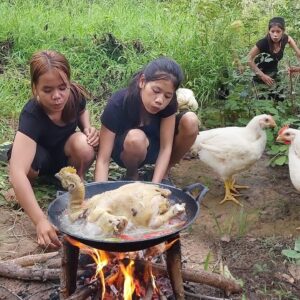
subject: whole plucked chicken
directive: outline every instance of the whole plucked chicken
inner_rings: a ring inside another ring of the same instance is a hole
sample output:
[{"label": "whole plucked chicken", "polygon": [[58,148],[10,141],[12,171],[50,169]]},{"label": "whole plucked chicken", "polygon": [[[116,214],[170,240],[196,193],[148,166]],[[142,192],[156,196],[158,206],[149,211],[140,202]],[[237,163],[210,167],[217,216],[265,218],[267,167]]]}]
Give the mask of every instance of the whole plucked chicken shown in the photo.
[{"label": "whole plucked chicken", "polygon": [[237,193],[237,189],[242,188],[247,188],[247,186],[239,186],[235,184],[234,175],[246,170],[254,164],[262,155],[265,148],[267,139],[265,129],[268,128],[275,127],[276,123],[271,115],[263,114],[255,116],[245,127],[226,127],[207,130],[199,133],[194,144],[191,148],[191,153],[193,156],[196,152],[199,158],[199,159],[212,168],[220,177],[224,181],[225,189],[225,194],[224,199],[219,203],[223,203],[227,201],[232,201],[237,204],[241,205],[239,201],[236,199]]},{"label": "whole plucked chicken", "polygon": [[159,185],[136,182],[126,184],[116,189],[97,194],[85,201],[85,186],[77,174],[75,169],[71,167],[64,167],[55,175],[61,182],[63,187],[69,191],[69,204],[67,213],[71,222],[73,222],[80,218],[86,219],[89,222],[98,225],[102,232],[106,234],[115,233],[121,233],[126,229],[129,222],[138,227],[144,227],[154,229],[168,223],[170,219],[185,212],[185,204],[171,204],[168,198],[172,192],[168,189],[159,188]]},{"label": "whole plucked chicken", "polygon": [[278,135],[276,140],[284,142],[286,144],[290,145],[289,148],[288,156],[289,160],[289,172],[291,181],[294,187],[300,192],[300,130],[294,129],[287,126],[284,126],[279,130]]}]

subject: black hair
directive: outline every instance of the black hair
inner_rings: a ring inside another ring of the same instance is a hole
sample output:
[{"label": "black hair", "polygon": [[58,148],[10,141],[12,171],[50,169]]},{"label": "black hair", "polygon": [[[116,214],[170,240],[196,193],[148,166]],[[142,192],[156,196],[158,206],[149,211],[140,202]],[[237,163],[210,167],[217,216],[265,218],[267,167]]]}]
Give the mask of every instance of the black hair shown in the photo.
[{"label": "black hair", "polygon": [[76,83],[71,81],[71,71],[70,66],[68,61],[64,55],[56,51],[50,50],[45,50],[34,53],[30,61],[31,87],[33,88],[37,84],[41,76],[50,70],[56,70],[60,76],[63,81],[66,85],[70,84],[70,95],[68,100],[62,112],[62,120],[67,123],[75,120],[77,116],[80,105],[81,99],[87,99],[89,96],[88,92],[80,85]]},{"label": "black hair", "polygon": [[283,17],[272,17],[274,18],[270,19],[268,27],[269,31],[273,26],[278,26],[280,28],[284,31],[285,29],[285,21]]},{"label": "black hair", "polygon": [[[127,115],[128,121],[132,124],[130,125],[134,127],[138,126],[141,120],[140,112],[141,106],[141,101],[139,82],[142,75],[144,75],[146,84],[148,82],[160,80],[169,80],[173,83],[174,87],[174,92],[178,89],[184,77],[183,73],[181,68],[177,62],[167,57],[161,57],[151,61],[141,70],[134,75],[131,80],[129,84],[127,93],[125,97],[124,105],[124,109]],[[173,97],[170,103],[177,100],[175,92]]]},{"label": "black hair", "polygon": [[[273,17],[269,22],[268,27],[269,31],[273,26],[277,26],[283,31],[285,31],[285,22],[284,18],[280,17]],[[267,36],[267,40],[268,40],[269,47],[272,53],[274,52],[274,43],[271,38],[270,34],[268,32]],[[281,40],[282,40],[283,36],[282,36]],[[281,41],[279,42],[281,43]],[[281,45],[280,46],[281,48]]]}]

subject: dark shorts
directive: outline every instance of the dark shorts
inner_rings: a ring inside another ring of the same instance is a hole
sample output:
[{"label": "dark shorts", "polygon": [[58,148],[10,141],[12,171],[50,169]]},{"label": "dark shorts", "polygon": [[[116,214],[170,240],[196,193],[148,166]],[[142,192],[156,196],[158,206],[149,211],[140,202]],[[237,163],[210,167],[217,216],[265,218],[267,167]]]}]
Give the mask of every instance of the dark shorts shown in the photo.
[{"label": "dark shorts", "polygon": [[[156,162],[158,155],[160,147],[160,142],[158,138],[156,137],[151,136],[147,136],[149,143],[147,154],[145,160],[141,163],[140,167],[146,164],[153,164]],[[124,141],[127,135],[129,130],[125,132],[121,135],[116,135],[115,139],[114,146],[112,153],[112,157],[115,162],[120,166],[124,168],[125,168],[120,156],[123,151],[123,147]],[[180,113],[176,115],[175,128],[174,136],[178,134],[178,131],[179,123],[182,117],[186,112],[186,111]]]},{"label": "dark shorts", "polygon": [[[39,176],[48,175],[53,175],[58,172],[61,168],[67,166],[68,164],[68,157],[65,155],[64,150],[64,145],[60,147],[57,148],[54,152],[50,152],[43,147],[39,145],[37,145],[36,153],[33,161],[31,167],[34,171],[38,171],[39,172]],[[11,150],[13,149],[10,149],[7,154],[8,161],[11,157]]]}]

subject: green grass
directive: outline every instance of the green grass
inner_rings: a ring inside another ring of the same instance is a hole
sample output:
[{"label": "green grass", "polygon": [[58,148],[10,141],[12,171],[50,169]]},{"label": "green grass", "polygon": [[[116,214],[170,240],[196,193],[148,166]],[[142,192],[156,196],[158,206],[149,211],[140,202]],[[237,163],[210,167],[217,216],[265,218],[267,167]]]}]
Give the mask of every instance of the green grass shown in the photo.
[{"label": "green grass", "polygon": [[[104,1],[90,0],[3,0],[0,4],[0,119],[17,120],[21,109],[31,95],[28,62],[33,53],[42,49],[54,49],[65,54],[71,63],[73,79],[84,85],[92,94],[95,100],[89,104],[92,116],[93,124],[99,127],[99,117],[106,102],[112,92],[126,85],[131,75],[152,59],[162,55],[170,56],[179,62],[185,73],[184,86],[194,89],[201,108],[198,113],[204,121],[209,112],[202,110],[213,105],[216,88],[223,79],[224,72],[228,72],[230,81],[234,67],[233,62],[233,52],[242,59],[258,38],[264,35],[268,18],[274,14],[284,14],[293,25],[292,13],[288,11],[289,3],[285,1],[275,3],[271,8],[262,3],[243,6],[241,1],[205,1],[195,0],[191,1],[181,0],[172,1],[108,0]],[[0,142],[13,138],[13,130],[0,137]],[[237,28],[231,25],[235,20],[240,20],[242,25]]]},{"label": "green grass", "polygon": [[[223,65],[228,63],[230,53],[218,46],[229,42],[230,34],[227,29],[234,18],[232,14],[222,18],[215,18],[211,21],[201,10],[200,2],[196,1],[191,4],[186,1],[135,1],[131,0],[103,1],[90,1],[78,0],[60,1],[56,0],[32,1],[7,1],[0,2],[0,43],[11,42],[11,48],[6,50],[2,47],[0,51],[0,56],[4,71],[0,78],[0,106],[6,108],[1,111],[2,116],[14,118],[30,95],[30,90],[28,68],[28,62],[33,52],[42,49],[55,49],[65,54],[70,61],[72,67],[74,80],[78,81],[87,87],[100,102],[105,102],[109,94],[127,83],[130,76],[151,59],[161,55],[171,56],[181,64],[186,74],[186,85],[196,88],[197,95],[207,95],[211,93],[210,89],[216,84],[216,76]],[[217,14],[221,7],[216,6],[213,14]],[[112,36],[112,40],[108,40],[108,34]]]}]

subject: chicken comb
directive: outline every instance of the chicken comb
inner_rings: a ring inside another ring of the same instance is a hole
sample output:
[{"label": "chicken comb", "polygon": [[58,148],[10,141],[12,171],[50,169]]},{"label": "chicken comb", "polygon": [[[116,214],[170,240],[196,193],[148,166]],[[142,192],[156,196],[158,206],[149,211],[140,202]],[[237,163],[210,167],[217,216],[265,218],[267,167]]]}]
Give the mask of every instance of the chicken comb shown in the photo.
[{"label": "chicken comb", "polygon": [[286,130],[289,128],[289,125],[287,124],[285,125],[278,131],[278,135],[280,135]]},{"label": "chicken comb", "polygon": [[73,174],[77,174],[77,172],[75,168],[70,166],[68,166],[63,168],[62,168],[60,172],[63,171],[61,172],[65,172]]}]

